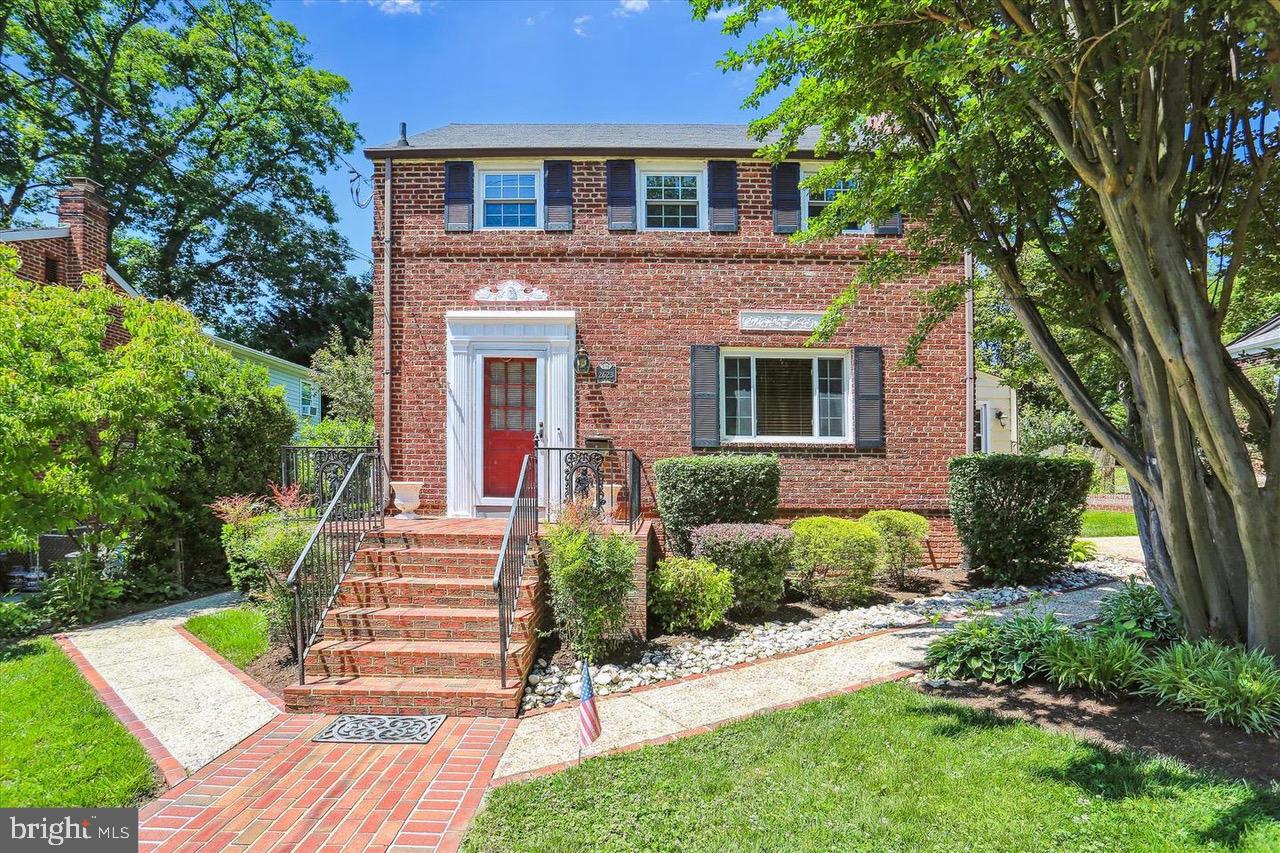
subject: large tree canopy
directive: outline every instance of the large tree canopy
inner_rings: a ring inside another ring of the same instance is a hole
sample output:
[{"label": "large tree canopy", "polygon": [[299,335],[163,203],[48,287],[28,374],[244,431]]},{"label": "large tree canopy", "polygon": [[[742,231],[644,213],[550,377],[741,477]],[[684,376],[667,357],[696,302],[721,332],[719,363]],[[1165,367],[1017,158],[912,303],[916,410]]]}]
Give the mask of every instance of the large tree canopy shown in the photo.
[{"label": "large tree canopy", "polygon": [[[843,2],[747,0],[724,24],[737,35],[769,8],[780,5],[791,21],[726,57],[729,68],[759,67],[752,107],[771,91],[786,91],[779,106],[755,125],[774,157],[784,155],[807,126],[821,127],[821,149],[839,158],[814,183],[826,187],[844,178],[855,188],[829,207],[809,236],[832,234],[843,221],[875,221],[900,208],[913,219],[908,254],[881,253],[871,259],[850,291],[833,305],[822,331],[831,332],[859,288],[968,249],[999,282],[1006,300],[1058,388],[1092,434],[1130,473],[1154,580],[1198,635],[1213,633],[1280,653],[1280,423],[1272,398],[1253,386],[1225,352],[1220,336],[1242,270],[1247,269],[1254,293],[1274,292],[1280,199],[1275,173],[1280,82],[1280,0],[1227,0],[1197,4],[1167,0],[989,0],[850,0]],[[1075,370],[1056,329],[1093,335],[1124,370],[1127,417],[1119,424]],[[964,288],[952,286],[930,295],[931,318],[945,316],[964,299]],[[1047,263],[1053,274],[1039,283],[1029,277],[1030,264]],[[728,3],[694,0],[698,15]],[[1254,474],[1254,447],[1263,474]]]},{"label": "large tree canopy", "polygon": [[[135,285],[151,296],[180,299],[225,336],[240,339],[242,330],[293,317],[285,307],[305,292],[342,303],[361,284],[345,271],[352,252],[333,226],[337,219],[331,201],[315,180],[356,144],[356,129],[338,110],[350,88],[343,78],[312,66],[302,37],[292,26],[271,16],[263,0],[19,0],[0,4],[0,228],[51,209],[51,191],[68,175],[87,175],[102,184],[108,204],[114,259]],[[308,356],[323,340],[323,333],[286,328],[283,342],[267,336],[249,342],[288,357]],[[336,317],[349,333],[345,312]]]}]

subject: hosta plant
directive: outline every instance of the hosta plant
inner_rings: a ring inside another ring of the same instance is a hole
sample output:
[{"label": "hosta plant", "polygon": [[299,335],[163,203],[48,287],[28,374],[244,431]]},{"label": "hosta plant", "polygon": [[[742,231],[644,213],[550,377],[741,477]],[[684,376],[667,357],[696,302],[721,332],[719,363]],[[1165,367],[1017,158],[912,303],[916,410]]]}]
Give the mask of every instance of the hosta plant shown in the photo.
[{"label": "hosta plant", "polygon": [[953,630],[931,643],[926,652],[926,662],[933,677],[958,679],[971,678],[996,683],[1016,683],[1043,673],[1041,654],[1045,645],[1066,630],[1051,613],[1038,617],[1027,610],[1001,620],[985,616],[957,625]]},{"label": "hosta plant", "polygon": [[1104,596],[1099,607],[1099,620],[1108,632],[1122,634],[1141,641],[1162,641],[1178,639],[1182,634],[1181,619],[1169,610],[1159,593],[1154,587],[1130,578],[1122,589]]}]

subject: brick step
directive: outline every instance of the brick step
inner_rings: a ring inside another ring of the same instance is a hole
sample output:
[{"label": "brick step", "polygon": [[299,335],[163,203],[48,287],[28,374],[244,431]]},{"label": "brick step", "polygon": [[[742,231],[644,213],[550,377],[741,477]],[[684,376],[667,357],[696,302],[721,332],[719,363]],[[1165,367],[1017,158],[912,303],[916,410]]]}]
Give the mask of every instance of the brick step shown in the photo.
[{"label": "brick step", "polygon": [[502,689],[497,679],[411,677],[407,678],[373,676],[309,678],[306,684],[287,686],[283,692],[288,711],[299,713],[431,714],[438,713],[459,716],[515,717],[518,713],[522,679],[509,672],[508,688]]},{"label": "brick step", "polygon": [[502,530],[492,531],[447,532],[429,531],[418,532],[410,531],[378,530],[370,533],[364,542],[371,547],[466,548],[481,548],[492,549],[495,555],[500,548],[503,536]]},{"label": "brick step", "polygon": [[[366,575],[351,575],[344,579],[339,587],[334,606],[343,607],[430,607],[497,608],[497,595],[489,578],[445,578],[385,577]],[[532,607],[537,578],[525,577],[515,600],[517,610]]]},{"label": "brick step", "polygon": [[[353,641],[324,639],[313,644],[306,655],[304,670],[308,676],[381,676],[497,679],[500,671],[499,644],[495,641],[372,640]],[[533,646],[528,643],[518,643],[508,648],[507,672],[514,677],[523,672],[525,659],[532,656]]]},{"label": "brick step", "polygon": [[375,547],[362,549],[357,552],[353,570],[361,574],[388,576],[493,578],[499,551],[480,548]]},{"label": "brick step", "polygon": [[[489,608],[426,607],[334,607],[329,610],[324,620],[324,636],[328,639],[362,640],[383,639],[478,640],[496,642],[498,635],[498,615],[496,606]],[[529,639],[534,617],[532,608],[515,612],[511,637],[513,644]]]}]

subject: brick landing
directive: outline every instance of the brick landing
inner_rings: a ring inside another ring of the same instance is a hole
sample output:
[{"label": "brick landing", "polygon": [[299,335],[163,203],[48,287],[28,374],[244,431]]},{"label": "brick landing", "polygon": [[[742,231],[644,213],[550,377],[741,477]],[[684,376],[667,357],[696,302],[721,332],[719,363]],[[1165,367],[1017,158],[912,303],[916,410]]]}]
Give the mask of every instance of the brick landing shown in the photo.
[{"label": "brick landing", "polygon": [[282,715],[146,807],[141,811],[140,848],[145,851],[243,850],[262,851],[361,851],[456,850],[515,728],[515,720],[448,717],[430,743],[423,745],[314,744],[309,739],[333,718],[314,715]]}]

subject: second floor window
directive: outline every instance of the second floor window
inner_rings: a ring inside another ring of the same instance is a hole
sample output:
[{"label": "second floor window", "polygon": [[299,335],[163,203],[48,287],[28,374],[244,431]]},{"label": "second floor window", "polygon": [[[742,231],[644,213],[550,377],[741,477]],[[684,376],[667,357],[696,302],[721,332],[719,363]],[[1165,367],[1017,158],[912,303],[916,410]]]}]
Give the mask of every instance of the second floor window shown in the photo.
[{"label": "second floor window", "polygon": [[536,174],[531,172],[490,173],[482,174],[483,225],[487,228],[533,228],[537,226],[537,197]]},{"label": "second floor window", "polygon": [[699,229],[699,176],[695,174],[659,174],[649,173],[643,175],[644,203],[644,228],[649,229]]},{"label": "second floor window", "polygon": [[[836,185],[821,192],[810,190],[805,190],[805,219],[804,226],[807,227],[813,223],[839,195],[854,188],[853,182],[849,180],[841,180]],[[874,226],[870,224],[859,225],[842,228],[843,233],[874,233]]]}]

